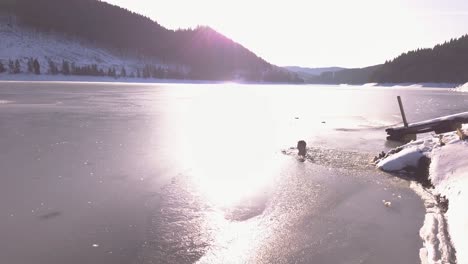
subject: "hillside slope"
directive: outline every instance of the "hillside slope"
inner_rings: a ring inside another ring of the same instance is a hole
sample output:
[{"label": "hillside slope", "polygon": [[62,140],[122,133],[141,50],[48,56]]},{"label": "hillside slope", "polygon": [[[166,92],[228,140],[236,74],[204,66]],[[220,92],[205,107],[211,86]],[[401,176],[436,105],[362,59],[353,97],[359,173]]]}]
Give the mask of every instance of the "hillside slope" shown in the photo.
[{"label": "hillside slope", "polygon": [[149,58],[165,65],[179,65],[188,68],[187,78],[196,79],[223,80],[272,81],[290,82],[299,80],[294,74],[270,64],[239,44],[208,27],[199,27],[195,29],[181,30],[174,31],[166,29],[150,19],[122,8],[96,0],[5,0],[0,3],[0,13],[7,14],[14,17],[21,28],[33,28],[41,32],[55,32],[70,38],[82,40],[118,54],[124,54],[130,57],[140,57]]},{"label": "hillside slope", "polygon": [[151,64],[169,67],[169,65],[162,65],[158,61],[126,56],[115,54],[106,49],[93,45],[86,41],[81,41],[71,38],[67,38],[59,34],[39,32],[35,30],[0,23],[0,60],[6,68],[8,60],[19,60],[21,68],[21,72],[25,73],[28,71],[27,66],[27,62],[29,58],[37,59],[42,69],[41,73],[48,73],[49,61],[53,61],[59,68],[63,61],[73,62],[78,66],[84,66],[96,64],[102,69],[115,68],[119,70],[124,66],[130,76],[132,72],[135,76],[140,65]]},{"label": "hillside slope", "polygon": [[431,48],[425,49],[420,49],[404,53],[392,60],[385,63],[381,68],[374,72],[371,78],[371,82],[414,83],[426,82],[445,83],[463,83],[468,82],[468,34],[457,39],[453,39],[449,41]]},{"label": "hillside slope", "polygon": [[[357,69],[348,69],[325,71],[316,76],[308,77],[299,74],[299,76],[304,78],[308,83],[333,84],[353,84],[376,83],[444,83],[459,84],[468,82],[468,34],[461,37],[430,48],[413,50],[402,54],[392,60],[387,61],[383,64]],[[291,70],[298,70],[293,68]]]}]

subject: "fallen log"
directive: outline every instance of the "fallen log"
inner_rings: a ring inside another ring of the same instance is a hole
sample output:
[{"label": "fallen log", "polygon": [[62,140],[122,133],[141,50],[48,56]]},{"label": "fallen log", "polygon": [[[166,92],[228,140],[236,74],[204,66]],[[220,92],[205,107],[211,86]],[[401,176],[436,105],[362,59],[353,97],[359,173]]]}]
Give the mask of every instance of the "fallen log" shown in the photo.
[{"label": "fallen log", "polygon": [[462,124],[468,123],[468,112],[460,113],[459,114],[451,115],[433,119],[415,123],[404,126],[395,127],[386,129],[388,135],[386,140],[402,140],[406,137],[414,135],[423,133],[434,132],[438,134],[455,131],[461,128]]}]

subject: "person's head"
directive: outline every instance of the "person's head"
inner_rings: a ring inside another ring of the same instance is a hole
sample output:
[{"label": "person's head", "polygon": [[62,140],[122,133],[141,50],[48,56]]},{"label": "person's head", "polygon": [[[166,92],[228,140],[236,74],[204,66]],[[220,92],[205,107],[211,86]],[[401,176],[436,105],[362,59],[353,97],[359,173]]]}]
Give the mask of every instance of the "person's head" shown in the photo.
[{"label": "person's head", "polygon": [[307,152],[306,147],[307,145],[305,141],[304,140],[300,140],[299,142],[298,140],[297,147],[298,151],[298,155],[305,156]]}]

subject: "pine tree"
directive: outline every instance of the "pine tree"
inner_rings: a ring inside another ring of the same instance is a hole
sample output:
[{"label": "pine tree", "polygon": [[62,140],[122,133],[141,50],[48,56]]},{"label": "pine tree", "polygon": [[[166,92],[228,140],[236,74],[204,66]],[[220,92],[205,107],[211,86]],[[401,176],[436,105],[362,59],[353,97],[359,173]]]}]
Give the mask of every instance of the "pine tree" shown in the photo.
[{"label": "pine tree", "polygon": [[77,75],[77,68],[75,62],[72,62],[70,68],[70,73],[73,75]]},{"label": "pine tree", "polygon": [[14,61],[10,59],[8,63],[9,72],[10,74],[14,73],[15,66]]},{"label": "pine tree", "polygon": [[148,65],[146,65],[143,70],[142,77],[146,79],[146,78],[150,78],[151,77],[151,73],[150,66]]},{"label": "pine tree", "polygon": [[90,70],[90,75],[94,76],[98,76],[99,74],[99,70],[97,64],[92,64]]},{"label": "pine tree", "polygon": [[0,62],[0,73],[4,73],[6,70],[1,60]]},{"label": "pine tree", "polygon": [[17,58],[14,65],[14,69],[13,73],[16,74],[22,73],[21,72],[21,67],[20,62]]},{"label": "pine tree", "polygon": [[49,73],[53,75],[54,75],[58,74],[58,69],[55,62],[51,60],[48,61],[49,67]]},{"label": "pine tree", "polygon": [[120,76],[125,78],[126,76],[127,78],[127,74],[125,68],[125,67],[122,67],[120,74]]},{"label": "pine tree", "polygon": [[33,73],[34,71],[33,58],[28,58],[28,59],[27,65],[28,73]]},{"label": "pine tree", "polygon": [[166,70],[162,67],[158,67],[156,70],[155,77],[158,78],[165,78],[168,76],[164,76],[167,74],[165,74]]},{"label": "pine tree", "polygon": [[68,61],[64,60],[63,59],[62,66],[62,74],[67,75],[71,74],[70,73],[70,65]]},{"label": "pine tree", "polygon": [[113,67],[111,68],[109,68],[107,74],[107,76],[112,77],[117,77],[115,68]]},{"label": "pine tree", "polygon": [[34,74],[39,75],[41,73],[40,70],[40,65],[37,59],[34,59],[33,64],[33,66]]}]

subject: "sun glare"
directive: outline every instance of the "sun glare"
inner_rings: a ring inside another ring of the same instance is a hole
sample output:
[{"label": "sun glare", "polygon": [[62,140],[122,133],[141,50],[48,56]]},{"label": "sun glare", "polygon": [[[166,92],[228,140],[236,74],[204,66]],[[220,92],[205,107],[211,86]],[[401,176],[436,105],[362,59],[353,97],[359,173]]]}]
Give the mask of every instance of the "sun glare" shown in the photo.
[{"label": "sun glare", "polygon": [[231,1],[220,1],[210,0],[190,1],[176,0],[167,2],[136,0],[107,0],[108,2],[122,6],[150,17],[169,29],[193,28],[199,25],[207,25],[238,42],[273,64],[282,66],[289,65],[297,65],[313,67],[335,66],[350,67],[361,67],[383,63],[405,51],[425,47],[430,47],[440,42],[466,33],[466,20],[465,5],[461,2],[453,3],[449,9],[438,1],[385,1],[365,0],[347,1],[333,0],[329,1],[313,0],[268,1],[264,0],[252,1],[245,0]]},{"label": "sun glare", "polygon": [[[205,92],[198,93],[192,100],[176,107],[175,111],[177,115],[176,119],[181,120],[174,131],[180,131],[174,136],[176,139],[178,152],[177,156],[184,168],[189,168],[190,177],[195,183],[200,192],[207,197],[210,202],[219,206],[230,206],[242,200],[255,195],[270,183],[272,175],[271,171],[276,169],[279,161],[275,160],[278,154],[273,142],[277,131],[269,125],[263,127],[263,122],[271,124],[269,114],[258,114],[259,110],[266,107],[267,102],[261,103],[267,98],[255,98],[255,92],[250,93],[252,98],[246,100],[245,91],[239,92],[244,89],[240,84],[225,84],[221,90],[217,87],[207,87]],[[237,121],[241,117],[243,125],[239,126]],[[269,113],[268,109],[259,111]],[[182,119],[188,116],[192,117],[189,119]]]}]

